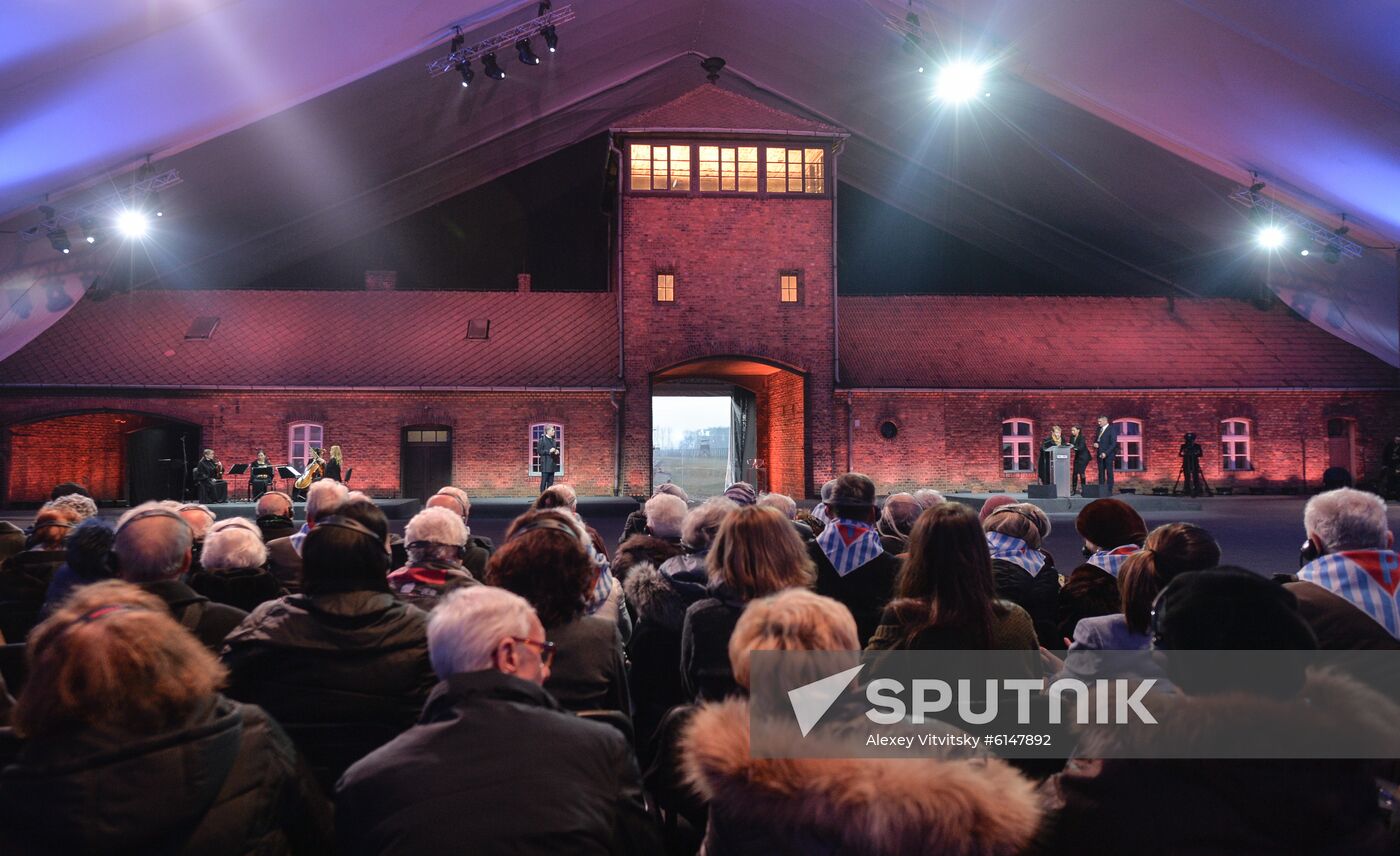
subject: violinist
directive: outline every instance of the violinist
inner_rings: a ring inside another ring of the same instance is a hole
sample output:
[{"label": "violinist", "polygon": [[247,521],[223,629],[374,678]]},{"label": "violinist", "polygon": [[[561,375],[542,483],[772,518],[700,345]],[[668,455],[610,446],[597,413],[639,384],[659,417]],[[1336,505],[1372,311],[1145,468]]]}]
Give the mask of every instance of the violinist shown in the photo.
[{"label": "violinist", "polygon": [[202,457],[194,469],[198,499],[200,503],[206,504],[227,502],[227,482],[223,480],[224,470],[222,463],[216,459],[213,449],[204,449]]}]

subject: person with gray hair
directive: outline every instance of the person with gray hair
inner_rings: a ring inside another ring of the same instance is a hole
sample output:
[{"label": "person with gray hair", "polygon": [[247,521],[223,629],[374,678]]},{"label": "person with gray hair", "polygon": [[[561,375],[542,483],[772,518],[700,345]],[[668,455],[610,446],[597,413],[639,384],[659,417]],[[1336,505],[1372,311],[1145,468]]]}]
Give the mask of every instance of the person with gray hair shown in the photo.
[{"label": "person with gray hair", "polygon": [[432,610],[447,593],[457,588],[475,586],[481,582],[461,563],[469,545],[469,531],[460,516],[443,507],[429,507],[411,518],[404,531],[408,559],[406,564],[388,575],[389,588],[401,599],[425,610]]},{"label": "person with gray hair", "polygon": [[466,491],[451,485],[443,487],[425,502],[425,508],[440,507],[459,514],[468,534],[468,540],[465,552],[460,563],[479,580],[484,573],[485,567],[495,549],[495,545],[489,537],[477,535],[472,532],[470,524],[471,500]]},{"label": "person with gray hair", "polygon": [[296,532],[296,527],[293,521],[293,502],[290,496],[282,491],[270,490],[260,496],[255,507],[257,517],[255,521],[265,543],[270,543],[276,539],[290,536]]},{"label": "person with gray hair", "polygon": [[192,589],[217,603],[223,603],[249,612],[262,603],[279,598],[287,592],[266,568],[267,550],[257,525],[243,518],[230,518],[214,524],[206,538],[201,555],[201,568],[189,572],[189,584]]},{"label": "person with gray hair", "polygon": [[643,507],[645,523],[643,530],[628,537],[619,545],[616,555],[611,564],[611,570],[615,578],[624,583],[633,568],[645,562],[654,568],[682,552],[681,541],[682,524],[687,513],[685,502],[673,494],[657,492]]},{"label": "person with gray hair", "polygon": [[682,535],[682,524],[687,512],[685,502],[676,496],[664,493],[653,496],[645,505],[648,532],[654,537],[679,543]]},{"label": "person with gray hair", "polygon": [[764,493],[759,496],[756,505],[773,508],[777,510],[792,522],[799,535],[805,543],[813,542],[817,536],[808,522],[798,519],[798,506],[792,497],[779,493]]},{"label": "person with gray hair", "polygon": [[187,521],[166,503],[147,502],[132,509],[120,518],[113,549],[113,557],[121,578],[136,585],[164,601],[178,622],[196,635],[205,646],[217,652],[226,636],[243,620],[247,613],[241,609],[212,601],[194,590],[181,579],[191,565],[193,534]]},{"label": "person with gray hair", "polygon": [[820,490],[820,502],[810,512],[811,516],[824,525],[831,522],[830,510],[827,505],[832,501],[839,478],[833,478],[825,483]]},{"label": "person with gray hair", "polygon": [[[618,541],[620,545],[636,534],[649,534],[645,506],[629,513]],[[679,498],[688,509],[690,503],[689,498],[685,491],[674,483],[666,482],[656,487],[652,497],[667,495]]]},{"label": "person with gray hair", "polygon": [[882,547],[890,554],[899,555],[908,551],[909,536],[917,519],[924,509],[910,493],[895,493],[886,498],[876,525]]},{"label": "person with gray hair", "polygon": [[914,501],[924,510],[935,506],[947,501],[942,493],[936,490],[928,488],[915,490],[912,494]]},{"label": "person with gray hair", "polygon": [[1394,549],[1394,537],[1389,528],[1385,503],[1380,496],[1348,487],[1315,495],[1304,507],[1304,526],[1307,538],[1303,557],[1308,560],[1298,572],[1294,581],[1285,584],[1298,600],[1298,610],[1313,629],[1323,650],[1400,650],[1400,588],[1385,585],[1400,572],[1400,556]]},{"label": "person with gray hair", "polygon": [[268,543],[269,559],[269,569],[287,591],[300,591],[300,579],[302,567],[301,546],[307,534],[315,525],[317,520],[331,514],[348,499],[349,491],[342,483],[328,479],[322,479],[313,483],[308,490],[305,508],[305,522],[299,531],[287,537],[276,539]]},{"label": "person with gray hair", "polygon": [[95,501],[86,495],[74,493],[65,495],[51,501],[48,505],[52,507],[70,509],[76,518],[76,522],[80,523],[97,515],[98,511]]},{"label": "person with gray hair", "polygon": [[[349,768],[336,786],[337,836],[340,852],[353,856],[387,853],[556,853],[564,841],[569,852],[612,853],[657,853],[663,849],[643,802],[639,775],[628,741],[617,728],[566,712],[543,687],[556,651],[534,609],[524,598],[500,588],[481,586],[449,593],[428,620],[428,642],[433,668],[439,679],[417,724]],[[424,800],[427,792],[443,797]]]},{"label": "person with gray hair", "polygon": [[632,567],[623,584],[628,603],[635,611],[636,621],[627,648],[628,658],[631,663],[630,685],[636,734],[649,737],[666,711],[689,700],[678,668],[685,615],[690,606],[710,596],[706,563],[712,541],[726,518],[740,507],[725,497],[713,497],[688,512],[682,524],[683,552],[658,563],[642,561]]}]

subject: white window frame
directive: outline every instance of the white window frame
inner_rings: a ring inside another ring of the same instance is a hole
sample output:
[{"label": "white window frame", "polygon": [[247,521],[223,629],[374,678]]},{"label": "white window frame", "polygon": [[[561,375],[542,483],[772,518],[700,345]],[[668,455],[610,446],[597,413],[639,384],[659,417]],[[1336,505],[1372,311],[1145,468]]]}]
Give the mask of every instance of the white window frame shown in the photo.
[{"label": "white window frame", "polygon": [[[293,467],[299,472],[304,472],[308,461],[313,458],[312,448],[322,447],[324,442],[324,424],[306,421],[292,422],[288,428],[288,465]],[[305,429],[302,437],[298,439],[297,434],[299,429]]]},{"label": "white window frame", "polygon": [[[1222,470],[1229,472],[1243,472],[1253,470],[1252,438],[1253,434],[1253,420],[1241,417],[1233,417],[1220,420]],[[1243,426],[1243,433],[1238,433],[1235,426]],[[1243,466],[1239,465],[1243,459]]]},{"label": "white window frame", "polygon": [[[1112,425],[1117,429],[1118,437],[1114,466],[1115,471],[1126,472],[1142,472],[1146,471],[1144,449],[1144,420],[1132,418],[1113,419]],[[1134,425],[1137,430],[1135,434],[1126,433],[1124,429],[1129,425]],[[1137,462],[1136,467],[1128,465],[1134,457]]]},{"label": "white window frame", "polygon": [[541,476],[536,450],[538,439],[544,435],[546,428],[553,426],[556,431],[555,439],[560,451],[559,460],[556,476],[561,476],[565,473],[564,454],[564,427],[561,423],[548,422],[532,423],[528,436],[527,458],[530,476]]},{"label": "white window frame", "polygon": [[[1033,451],[1035,437],[1033,420],[1023,418],[1010,418],[1002,421],[1001,425],[1002,459],[1002,472],[1008,474],[1034,473],[1036,461]],[[1007,433],[1007,426],[1022,425],[1027,427],[1024,433]],[[1007,446],[1011,446],[1011,454],[1007,453]],[[1007,462],[1010,457],[1011,465],[1008,469]],[[1020,466],[1024,462],[1024,467]]]}]

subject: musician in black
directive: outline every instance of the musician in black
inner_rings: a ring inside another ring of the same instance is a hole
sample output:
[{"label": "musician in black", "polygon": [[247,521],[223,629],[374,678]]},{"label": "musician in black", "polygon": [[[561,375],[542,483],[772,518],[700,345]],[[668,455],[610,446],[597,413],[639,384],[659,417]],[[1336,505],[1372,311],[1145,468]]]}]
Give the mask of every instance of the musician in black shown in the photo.
[{"label": "musician in black", "polygon": [[1384,448],[1381,459],[1381,482],[1382,492],[1385,497],[1393,499],[1400,498],[1400,435],[1396,435]]},{"label": "musician in black", "polygon": [[1086,473],[1087,467],[1092,457],[1088,446],[1087,439],[1078,425],[1071,427],[1069,442],[1073,454],[1072,495],[1080,494],[1086,481]]},{"label": "musician in black", "polygon": [[1201,467],[1201,459],[1203,455],[1203,447],[1197,442],[1195,433],[1186,433],[1178,454],[1182,459],[1182,473],[1184,481],[1186,495],[1193,497],[1201,496],[1204,492],[1203,477]]},{"label": "musician in black", "polygon": [[345,481],[342,474],[343,466],[343,454],[340,445],[333,445],[329,447],[329,452],[325,456],[325,467],[322,477],[332,479],[339,482]]},{"label": "musician in black", "polygon": [[252,499],[256,500],[269,490],[276,474],[275,469],[270,463],[264,450],[259,449],[256,455],[255,461],[250,464],[249,469],[250,486]]},{"label": "musician in black", "polygon": [[537,442],[536,451],[539,462],[539,470],[541,475],[540,488],[541,495],[551,486],[558,469],[560,449],[556,439],[554,426],[549,426]]},{"label": "musician in black", "polygon": [[204,449],[202,457],[194,469],[198,501],[203,504],[227,502],[227,483],[223,479],[223,465],[216,459],[213,449]]}]

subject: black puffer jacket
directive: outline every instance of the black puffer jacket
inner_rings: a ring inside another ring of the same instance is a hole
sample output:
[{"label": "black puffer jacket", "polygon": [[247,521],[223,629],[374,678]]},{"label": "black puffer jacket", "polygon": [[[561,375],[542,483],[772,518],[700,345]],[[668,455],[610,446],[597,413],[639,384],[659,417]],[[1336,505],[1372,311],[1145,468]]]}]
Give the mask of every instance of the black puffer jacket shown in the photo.
[{"label": "black puffer jacket", "polygon": [[412,725],[436,680],[427,655],[426,612],[401,602],[388,592],[356,591],[313,595],[291,595],[260,605],[227,637],[222,656],[230,671],[229,696],[262,706],[282,723],[375,723],[402,729]]},{"label": "black puffer jacket", "polygon": [[1059,575],[1052,562],[1047,561],[1034,577],[1020,566],[1003,559],[992,559],[992,565],[997,596],[1022,607],[1032,618],[1040,644],[1049,649],[1062,649],[1066,647],[1057,627],[1059,596],[1060,592]]},{"label": "black puffer jacket", "polygon": [[259,709],[215,696],[180,728],[153,737],[95,732],[29,741],[15,763],[0,773],[0,851],[13,856],[33,854],[196,854],[206,856],[327,852],[332,837],[328,802],[304,771],[299,771],[295,750],[282,730]]},{"label": "black puffer jacket", "polygon": [[632,694],[636,734],[640,745],[644,745],[668,709],[691,701],[681,678],[681,641],[686,612],[690,605],[709,596],[704,556],[677,556],[661,565],[664,571],[645,561],[634,565],[624,585],[625,594],[637,617],[627,650],[631,665],[630,686]]}]

